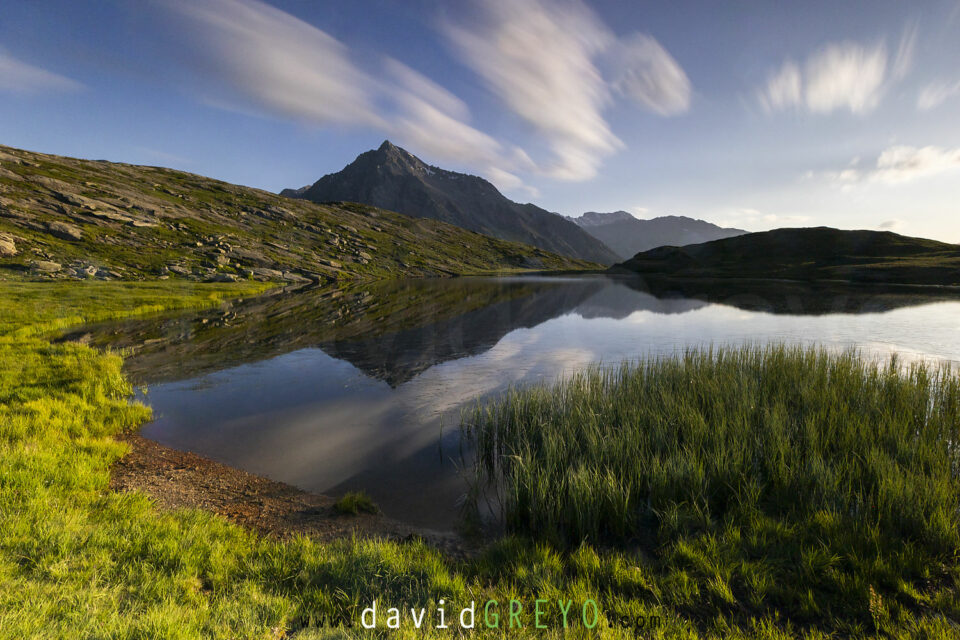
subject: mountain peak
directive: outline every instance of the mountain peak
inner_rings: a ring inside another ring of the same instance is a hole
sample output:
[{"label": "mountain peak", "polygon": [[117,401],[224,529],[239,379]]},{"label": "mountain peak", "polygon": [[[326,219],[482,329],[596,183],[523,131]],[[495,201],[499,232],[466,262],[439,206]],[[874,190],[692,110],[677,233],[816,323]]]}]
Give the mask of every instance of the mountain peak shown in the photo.
[{"label": "mountain peak", "polygon": [[288,190],[283,194],[320,203],[341,201],[358,202],[416,217],[431,218],[452,224],[472,231],[515,242],[527,243],[545,250],[591,262],[612,264],[620,258],[601,242],[583,230],[554,214],[533,205],[513,202],[501,194],[494,185],[480,177],[446,170],[426,163],[385,139],[378,149],[364,152],[342,170],[322,177],[306,190]]},{"label": "mountain peak", "polygon": [[402,148],[397,146],[388,140],[385,140],[376,151],[371,151],[361,155],[361,157],[371,155],[379,161],[387,160],[386,162],[399,168],[406,171],[422,172],[428,165],[414,155]]},{"label": "mountain peak", "polygon": [[401,149],[388,140],[384,140],[384,141],[377,150],[381,152],[402,151]]},{"label": "mountain peak", "polygon": [[608,213],[592,212],[594,211],[584,213],[578,218],[571,219],[582,227],[611,224],[619,221],[636,219],[632,214],[622,210]]}]

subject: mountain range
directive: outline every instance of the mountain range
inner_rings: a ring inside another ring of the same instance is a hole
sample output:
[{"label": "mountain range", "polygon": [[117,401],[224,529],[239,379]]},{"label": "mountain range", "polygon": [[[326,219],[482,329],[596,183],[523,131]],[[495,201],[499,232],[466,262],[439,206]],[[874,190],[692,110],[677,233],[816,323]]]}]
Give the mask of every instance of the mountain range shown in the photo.
[{"label": "mountain range", "polygon": [[520,204],[505,197],[489,182],[479,177],[446,170],[427,164],[415,156],[386,140],[379,148],[361,154],[341,171],[324,176],[312,185],[296,189],[284,189],[280,195],[319,203],[342,202],[358,202],[420,218],[430,218],[504,240],[524,243],[555,253],[593,262],[610,265],[623,258],[581,227],[560,215],[530,204]]},{"label": "mountain range", "polygon": [[567,218],[602,242],[625,260],[640,252],[662,246],[681,246],[706,242],[746,234],[744,230],[732,228],[724,228],[702,220],[681,216],[664,216],[644,220],[638,219],[626,211],[617,211],[609,213],[588,212],[576,218]]}]

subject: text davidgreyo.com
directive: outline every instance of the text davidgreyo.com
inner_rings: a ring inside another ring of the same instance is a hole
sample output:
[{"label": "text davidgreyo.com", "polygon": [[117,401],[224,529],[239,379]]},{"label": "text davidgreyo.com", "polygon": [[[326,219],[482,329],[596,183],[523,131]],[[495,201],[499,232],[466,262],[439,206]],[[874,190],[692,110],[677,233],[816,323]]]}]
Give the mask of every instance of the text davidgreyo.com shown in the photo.
[{"label": "text davidgreyo.com", "polygon": [[417,629],[500,629],[505,630],[536,629],[542,630],[575,628],[594,629],[601,625],[631,629],[637,631],[654,629],[660,626],[661,618],[655,615],[642,615],[627,619],[608,612],[603,612],[595,600],[589,599],[577,604],[571,599],[502,600],[471,601],[465,606],[457,607],[440,598],[436,607],[401,607],[388,606],[375,600],[361,611],[358,621],[349,620],[325,621],[344,626],[357,626],[367,629],[398,629],[406,623]]}]

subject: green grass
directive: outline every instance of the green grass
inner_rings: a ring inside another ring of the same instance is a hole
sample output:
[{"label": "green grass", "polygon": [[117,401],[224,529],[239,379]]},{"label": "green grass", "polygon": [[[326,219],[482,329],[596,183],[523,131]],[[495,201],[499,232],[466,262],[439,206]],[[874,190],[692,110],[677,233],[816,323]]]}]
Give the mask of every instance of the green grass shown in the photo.
[{"label": "green grass", "polygon": [[[112,493],[108,488],[110,466],[127,448],[113,436],[141,425],[150,410],[129,402],[131,387],[123,374],[120,357],[78,344],[51,344],[38,336],[64,319],[114,317],[140,310],[212,304],[210,296],[249,295],[244,286],[177,285],[132,283],[70,292],[37,284],[32,291],[0,285],[0,316],[6,320],[0,340],[0,638],[340,638],[342,630],[320,628],[321,621],[359,621],[360,611],[376,599],[381,610],[392,605],[434,609],[443,598],[449,612],[474,601],[522,599],[528,612],[535,598],[598,601],[602,626],[592,633],[576,625],[566,637],[635,637],[629,632],[603,626],[609,621],[654,616],[661,622],[646,638],[826,638],[829,634],[872,635],[876,626],[895,637],[951,638],[957,634],[946,617],[957,619],[953,557],[927,568],[928,581],[915,580],[909,563],[953,542],[949,536],[917,542],[904,539],[899,557],[864,553],[860,541],[825,519],[819,531],[848,540],[866,568],[847,570],[848,554],[839,560],[809,547],[801,570],[853,581],[837,584],[841,595],[811,593],[807,607],[842,598],[845,607],[807,615],[804,609],[771,599],[757,603],[745,598],[742,584],[769,585],[788,570],[770,550],[790,527],[771,515],[764,530],[734,536],[735,517],[724,527],[685,534],[686,545],[599,547],[588,544],[560,545],[513,535],[494,542],[478,558],[457,561],[421,543],[349,540],[324,545],[304,537],[283,541],[254,534],[209,513],[193,510],[162,511],[141,493]],[[560,638],[559,619],[551,612],[548,631],[531,629],[532,618],[524,617],[525,628],[509,636]],[[460,637],[459,629],[416,631],[408,621],[396,637]],[[942,498],[918,495],[929,485],[915,486],[920,515]],[[884,478],[915,468],[913,458],[893,461]],[[889,576],[861,594],[858,579],[866,575]],[[849,591],[861,596],[855,608],[841,597]],[[931,458],[922,457],[932,478],[940,472]],[[866,413],[878,399],[867,396],[861,402]],[[711,388],[708,368],[697,382]],[[907,504],[905,523],[917,519]],[[865,449],[846,453],[851,457],[869,455]],[[943,531],[943,527],[922,524],[924,530]],[[824,536],[824,550],[838,543]],[[876,447],[887,447],[882,437],[875,438]],[[812,536],[795,527],[793,536]],[[342,635],[362,636],[356,628]],[[694,491],[685,483],[675,491]],[[16,307],[32,304],[29,314]]]},{"label": "green grass", "polygon": [[853,352],[839,355],[816,349],[771,347],[692,352],[612,369],[592,369],[555,386],[516,390],[466,416],[465,431],[476,447],[480,483],[496,487],[507,528],[566,547],[585,541],[643,547],[655,552],[649,589],[694,616],[710,611],[787,612],[796,621],[830,620],[853,627],[930,608],[958,620],[956,559],[960,548],[960,454],[960,379],[950,369],[869,363]]},{"label": "green grass", "polygon": [[6,335],[20,337],[43,335],[69,327],[115,319],[136,317],[183,309],[199,309],[217,305],[225,299],[256,295],[274,286],[269,283],[252,282],[199,284],[191,282],[168,280],[138,283],[85,281],[81,282],[0,282],[0,336]]},{"label": "green grass", "polygon": [[333,508],[338,513],[346,515],[358,515],[362,513],[374,514],[379,512],[379,509],[369,495],[362,491],[358,491],[347,493],[334,504]]}]

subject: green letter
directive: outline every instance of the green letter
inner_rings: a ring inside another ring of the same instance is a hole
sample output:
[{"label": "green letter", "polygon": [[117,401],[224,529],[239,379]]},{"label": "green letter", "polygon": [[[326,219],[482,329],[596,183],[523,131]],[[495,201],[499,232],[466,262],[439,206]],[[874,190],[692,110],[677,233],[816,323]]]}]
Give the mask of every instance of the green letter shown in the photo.
[{"label": "green letter", "polygon": [[496,613],[493,614],[493,622],[491,625],[489,612],[491,605],[495,607],[499,605],[497,600],[489,600],[486,604],[484,610],[484,617],[485,623],[488,628],[499,628],[499,615]]},{"label": "green letter", "polygon": [[[599,617],[599,613],[597,605],[594,600],[588,600],[584,602],[582,609],[582,616],[585,627],[589,629],[593,629],[597,624]],[[591,624],[587,622],[587,614],[586,612],[588,603],[592,606],[594,613],[593,619],[593,623]]]},{"label": "green letter", "polygon": [[535,602],[535,627],[539,629],[546,629],[548,625],[540,625],[540,619],[542,613],[543,613],[540,607],[541,603],[548,603],[548,600],[538,599]]},{"label": "green letter", "polygon": [[557,600],[563,616],[563,627],[566,628],[568,627],[567,615],[572,605],[572,600],[566,601],[566,607],[564,607],[563,600]]},{"label": "green letter", "polygon": [[[510,609],[509,620],[510,618],[509,628],[514,628],[514,620],[516,620],[517,628],[522,628],[522,625],[519,619],[520,612],[522,608],[520,601],[511,599],[510,602]],[[514,604],[518,605],[517,606],[516,610],[514,610]]]}]

